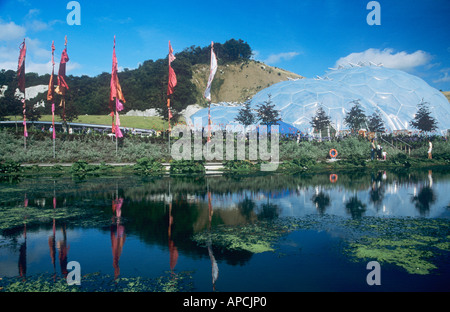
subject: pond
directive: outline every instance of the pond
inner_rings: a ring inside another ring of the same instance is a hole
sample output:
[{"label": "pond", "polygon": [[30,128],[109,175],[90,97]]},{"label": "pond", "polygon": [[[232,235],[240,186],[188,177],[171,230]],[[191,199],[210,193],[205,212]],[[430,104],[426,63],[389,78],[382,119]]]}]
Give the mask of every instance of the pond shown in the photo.
[{"label": "pond", "polygon": [[[449,291],[450,269],[450,169],[435,169],[429,170],[387,171],[363,171],[327,173],[235,175],[186,177],[94,176],[82,178],[41,174],[0,182],[0,290],[9,292],[20,291],[66,291],[76,287],[83,291],[235,292],[364,291]],[[82,286],[67,286],[67,279],[72,270],[66,266],[74,260],[80,265]],[[369,283],[369,276],[376,276],[381,284]],[[372,261],[379,263],[379,269],[367,265]]]}]

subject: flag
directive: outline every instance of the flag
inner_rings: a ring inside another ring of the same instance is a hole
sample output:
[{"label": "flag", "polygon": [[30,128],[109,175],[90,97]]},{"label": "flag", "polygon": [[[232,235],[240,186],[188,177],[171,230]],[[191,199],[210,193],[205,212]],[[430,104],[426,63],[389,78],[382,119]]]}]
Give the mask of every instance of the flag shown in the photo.
[{"label": "flag", "polygon": [[55,64],[54,59],[54,50],[55,52],[54,42],[52,42],[52,65],[53,67],[52,72],[49,83],[48,88],[47,100],[51,102],[54,100],[54,95],[55,91],[54,86],[54,68]]},{"label": "flag", "polygon": [[70,89],[66,81],[66,65],[69,60],[69,58],[67,52],[67,36],[65,40],[65,47],[61,55],[59,70],[58,75],[58,84],[57,93],[63,95],[65,95],[65,91]]},{"label": "flag", "polygon": [[20,47],[20,53],[18,63],[18,69],[17,73],[18,79],[18,86],[20,91],[24,93],[24,97],[22,101],[23,105],[23,115],[24,121],[23,119],[24,131],[24,138],[28,137],[27,127],[26,120],[26,104],[25,83],[25,67],[26,51],[26,47],[25,38],[24,40]]},{"label": "flag", "polygon": [[205,91],[204,96],[208,101],[211,101],[211,85],[217,70],[217,59],[215,54],[213,48],[214,43],[212,41],[211,46],[211,58],[210,75],[208,81],[207,87]]},{"label": "flag", "polygon": [[168,96],[172,94],[174,91],[174,89],[177,84],[177,78],[175,73],[172,67],[171,68],[171,63],[176,59],[174,55],[173,54],[173,50],[170,41],[169,42],[169,57],[168,55],[169,69],[168,88],[168,92],[167,94]]},{"label": "flag", "polygon": [[61,56],[59,69],[58,76],[58,81],[56,89],[55,87],[55,92],[61,95],[62,95],[61,101],[59,105],[61,107],[63,107],[63,112],[62,116],[65,121],[65,99],[66,91],[70,89],[66,81],[66,65],[69,60],[69,58],[67,52],[67,35],[65,38],[65,47],[63,51]]},{"label": "flag", "polygon": [[26,51],[26,47],[25,38],[24,40],[20,47],[20,53],[19,57],[17,74],[18,78],[18,83],[19,91],[25,93],[25,65]]},{"label": "flag", "polygon": [[[126,102],[119,82],[118,75],[118,63],[115,50],[116,37],[114,36],[113,56],[112,63],[112,70],[110,86],[110,104],[109,104],[113,121],[112,129],[112,133],[115,133],[116,138],[122,138],[123,136],[120,129],[120,123],[119,112],[124,109],[123,104]],[[114,122],[114,117],[116,121]]]},{"label": "flag", "polygon": [[113,58],[112,68],[112,72],[110,86],[111,89],[110,94],[110,108],[111,112],[113,112],[115,108],[114,106],[116,103],[114,99],[115,98],[124,103],[126,102],[122,92],[118,77],[118,63],[115,50],[115,35],[114,37]]}]

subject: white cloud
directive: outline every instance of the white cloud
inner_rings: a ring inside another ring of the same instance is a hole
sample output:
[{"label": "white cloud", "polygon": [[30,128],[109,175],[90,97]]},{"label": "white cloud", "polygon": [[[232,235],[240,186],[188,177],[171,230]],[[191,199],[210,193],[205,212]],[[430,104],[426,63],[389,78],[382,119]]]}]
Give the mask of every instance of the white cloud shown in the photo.
[{"label": "white cloud", "polygon": [[286,60],[290,60],[301,53],[297,52],[287,52],[285,53],[271,54],[267,59],[263,61],[264,63],[269,64],[275,64],[281,61]]},{"label": "white cloud", "polygon": [[433,80],[433,83],[439,83],[446,82],[450,82],[450,77],[449,72],[450,74],[450,68],[445,68],[441,70],[440,69],[440,73],[442,73],[441,77],[440,77],[437,79]]},{"label": "white cloud", "polygon": [[4,22],[0,20],[0,41],[10,41],[14,40],[23,39],[25,35],[26,31],[27,30],[23,27],[18,25],[13,22],[5,23]]},{"label": "white cloud", "polygon": [[429,63],[431,59],[431,55],[429,53],[419,50],[410,54],[406,52],[396,52],[392,49],[387,49],[381,50],[372,48],[362,52],[349,54],[348,56],[340,58],[336,63],[335,66],[341,65],[346,66],[349,62],[357,64],[359,62],[372,62],[377,64],[382,63],[385,67],[398,69],[407,71],[415,68],[416,67],[425,65]]}]

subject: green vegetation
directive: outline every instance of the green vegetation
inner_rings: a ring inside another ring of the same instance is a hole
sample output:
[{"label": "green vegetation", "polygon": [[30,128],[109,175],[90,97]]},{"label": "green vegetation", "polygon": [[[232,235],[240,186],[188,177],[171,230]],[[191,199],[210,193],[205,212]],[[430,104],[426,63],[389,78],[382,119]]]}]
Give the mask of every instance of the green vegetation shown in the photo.
[{"label": "green vegetation", "polygon": [[173,160],[170,164],[170,173],[175,174],[200,174],[205,172],[204,161],[184,160]]},{"label": "green vegetation", "polygon": [[[166,119],[168,115],[167,107],[168,61],[167,57],[163,59],[145,61],[136,69],[130,69],[126,68],[118,74],[121,85],[126,101],[124,113],[130,110],[143,110],[154,108]],[[106,115],[110,114],[109,105],[109,97],[111,73],[105,72],[95,77],[82,76],[78,77],[70,75],[65,78],[70,88],[66,96],[66,117],[73,119],[77,116],[87,115]],[[174,121],[178,121],[182,110],[191,104],[195,104],[201,93],[192,82],[193,68],[196,64],[210,64],[210,46],[200,47],[192,46],[175,54],[176,60],[171,64],[177,76],[177,85],[171,99],[171,107]],[[249,60],[252,54],[250,46],[242,40],[231,39],[223,43],[214,43],[214,49],[219,58],[219,66],[233,62]],[[14,96],[14,91],[17,84],[17,79],[15,71],[3,69],[0,73],[0,86],[7,85],[9,86],[4,98],[0,99],[0,120],[4,117],[11,114],[21,116],[21,103]],[[42,100],[46,102],[47,93],[42,93],[26,102],[31,106],[27,108],[28,120],[38,120],[40,115],[51,115],[51,104],[42,109],[33,110],[32,105]],[[26,80],[27,86],[48,85],[50,78],[50,74],[40,76],[35,73],[26,73]],[[56,114],[62,116],[62,108],[56,107]],[[215,83],[220,83],[220,79],[216,79]],[[138,127],[136,124],[130,127]]]},{"label": "green vegetation", "polygon": [[287,228],[280,223],[262,222],[235,227],[231,226],[217,226],[211,231],[206,231],[194,234],[193,239],[199,245],[204,247],[210,244],[214,245],[215,247],[233,250],[238,250],[247,251],[251,253],[255,253],[271,252],[275,251],[274,244],[279,240],[281,236],[287,233]]},{"label": "green vegetation", "polygon": [[[0,130],[0,174],[9,174],[20,173],[20,164],[38,164],[47,163],[54,164],[73,163],[80,161],[99,164],[104,163],[135,163],[139,160],[144,158],[161,163],[173,161],[168,151],[168,144],[167,137],[161,136],[144,137],[128,135],[123,139],[119,140],[117,154],[115,140],[98,133],[69,135],[64,133],[58,133],[56,143],[56,158],[53,157],[53,143],[49,134],[30,127],[26,150],[24,149],[22,132],[16,133],[11,130]],[[280,165],[277,171],[284,172],[297,172],[311,170],[335,170],[353,168],[365,168],[372,169],[396,167],[413,167],[446,166],[450,165],[450,143],[444,138],[433,138],[433,160],[427,159],[427,141],[419,140],[410,143],[411,151],[401,150],[384,141],[380,141],[387,154],[387,161],[379,160],[370,161],[370,143],[366,138],[351,136],[339,140],[316,142],[318,141],[302,141],[298,144],[295,139],[281,139],[279,147]],[[261,161],[222,161],[226,172],[251,172],[258,171]],[[193,168],[199,164],[187,160],[183,162],[172,162],[174,173],[204,172],[203,168]],[[330,159],[329,153],[331,149],[335,149],[339,152],[336,160]],[[226,145],[224,140],[223,159],[226,159]],[[182,171],[180,166],[192,167]],[[248,145],[246,155],[248,159]],[[91,171],[92,168],[83,168]]]},{"label": "green vegetation", "polygon": [[135,164],[133,168],[136,173],[140,175],[159,175],[164,172],[165,169],[162,164],[159,161],[145,157],[144,158],[138,159],[136,164]]},{"label": "green vegetation", "polygon": [[445,252],[450,252],[449,237],[450,229],[448,221],[437,219],[426,219],[406,218],[402,219],[392,218],[383,219],[365,218],[363,222],[350,221],[349,225],[356,224],[361,230],[367,230],[369,234],[361,237],[356,241],[350,243],[347,251],[355,259],[369,259],[378,261],[380,264],[387,263],[402,267],[406,271],[411,274],[418,274],[423,275],[430,274],[433,270],[437,268],[433,262],[433,258]]},{"label": "green vegetation", "polygon": [[29,276],[25,279],[21,278],[6,278],[0,279],[0,292],[96,292],[189,292],[193,290],[192,281],[192,272],[184,271],[176,274],[169,272],[165,275],[155,278],[134,277],[130,278],[121,277],[116,279],[111,276],[98,273],[90,273],[82,276],[82,282],[80,286],[69,286],[67,282],[64,278],[50,274],[45,274],[33,276]]},{"label": "green vegetation", "polygon": [[[121,126],[132,129],[151,129],[159,131],[165,131],[168,126],[168,122],[159,117],[152,117],[130,116],[120,116]],[[72,122],[79,123],[111,126],[112,122],[111,116],[107,115],[80,115]],[[52,122],[52,115],[44,115],[39,119],[41,121]],[[55,122],[60,122],[63,120],[59,117],[55,117]]]}]

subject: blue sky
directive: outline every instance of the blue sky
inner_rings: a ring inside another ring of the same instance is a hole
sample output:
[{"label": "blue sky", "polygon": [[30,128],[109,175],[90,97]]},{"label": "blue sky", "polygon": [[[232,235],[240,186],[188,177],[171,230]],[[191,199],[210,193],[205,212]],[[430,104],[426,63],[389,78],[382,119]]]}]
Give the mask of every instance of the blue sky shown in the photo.
[{"label": "blue sky", "polygon": [[137,68],[144,60],[164,58],[168,52],[168,41],[171,40],[175,53],[192,45],[204,47],[213,41],[222,43],[231,38],[242,39],[251,45],[255,59],[296,73],[311,78],[325,74],[328,68],[347,63],[370,60],[388,67],[398,68],[419,76],[435,88],[450,92],[450,22],[450,0],[379,0],[381,25],[368,26],[367,16],[372,10],[367,9],[368,0],[334,0],[237,1],[233,0],[209,1],[132,1],[95,1],[79,0],[80,7],[81,25],[68,25],[66,18],[71,11],[66,8],[69,1],[0,0],[0,68],[17,69],[18,48],[24,37],[28,40],[27,71],[50,73],[51,41],[55,41],[57,62],[64,45],[64,36],[67,35],[69,57],[68,74],[93,76],[111,71],[113,36],[117,36],[116,51],[120,68]]}]

